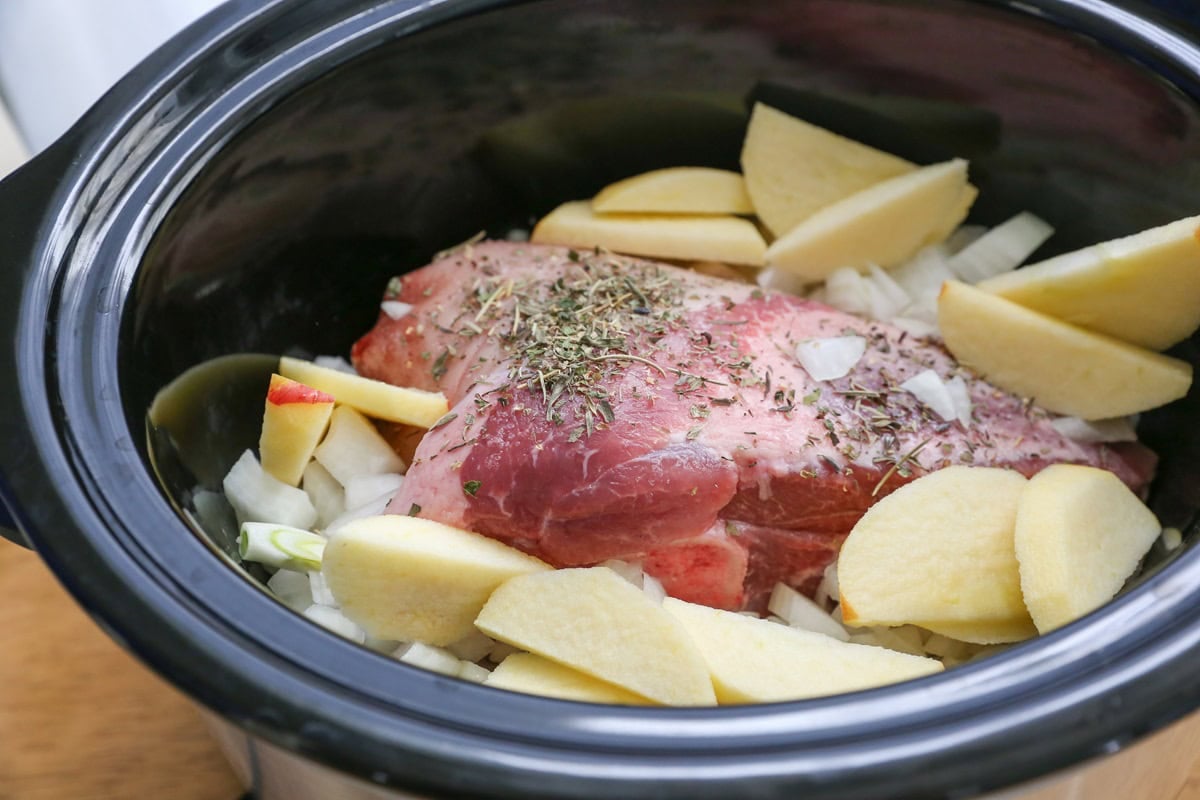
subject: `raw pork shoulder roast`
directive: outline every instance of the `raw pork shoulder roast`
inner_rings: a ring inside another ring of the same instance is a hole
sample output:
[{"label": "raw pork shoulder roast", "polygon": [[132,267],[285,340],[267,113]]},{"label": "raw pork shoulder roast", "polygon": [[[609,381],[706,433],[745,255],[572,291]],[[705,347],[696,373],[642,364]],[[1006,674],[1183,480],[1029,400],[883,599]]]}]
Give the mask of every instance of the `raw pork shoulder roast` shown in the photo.
[{"label": "raw pork shoulder roast", "polygon": [[[416,514],[499,539],[558,566],[592,565],[612,558],[640,562],[674,597],[728,609],[761,609],[777,580],[811,593],[850,529],[871,504],[916,476],[953,464],[1003,466],[1031,475],[1051,463],[1070,462],[1106,467],[1139,492],[1152,476],[1154,457],[1138,444],[1096,445],[1068,441],[1050,425],[1051,414],[997,389],[957,365],[939,344],[808,301],[650,261],[556,247],[488,241],[458,248],[390,284],[386,298],[412,308],[396,318],[386,314],[353,348],[353,362],[361,374],[391,383],[445,392],[452,411],[422,439],[391,512]],[[865,337],[866,353],[845,377],[820,382],[810,377],[795,356],[798,342],[846,335]],[[961,375],[974,405],[970,424],[945,421],[899,384],[930,368],[944,380]]]}]

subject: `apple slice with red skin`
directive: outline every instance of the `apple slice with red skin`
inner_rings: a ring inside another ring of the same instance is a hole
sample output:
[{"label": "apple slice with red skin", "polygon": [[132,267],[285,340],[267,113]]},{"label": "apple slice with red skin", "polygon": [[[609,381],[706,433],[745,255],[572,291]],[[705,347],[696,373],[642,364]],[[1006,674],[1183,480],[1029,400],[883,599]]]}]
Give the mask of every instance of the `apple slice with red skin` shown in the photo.
[{"label": "apple slice with red skin", "polygon": [[259,446],[261,463],[264,469],[275,478],[291,486],[298,485],[302,475],[325,431],[334,407],[334,397],[310,386],[273,373],[267,395]]}]

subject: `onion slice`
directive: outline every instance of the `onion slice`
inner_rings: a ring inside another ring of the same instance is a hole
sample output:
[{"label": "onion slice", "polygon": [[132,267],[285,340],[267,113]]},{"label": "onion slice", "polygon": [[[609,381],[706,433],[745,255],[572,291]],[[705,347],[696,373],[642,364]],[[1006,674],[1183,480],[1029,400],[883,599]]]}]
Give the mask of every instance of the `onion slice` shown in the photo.
[{"label": "onion slice", "polygon": [[837,622],[822,608],[812,600],[783,583],[777,583],[773,588],[768,604],[768,610],[786,622],[789,626],[827,635],[844,642],[849,641],[849,634],[842,625]]},{"label": "onion slice", "polygon": [[969,425],[972,408],[968,390],[962,378],[957,376],[948,383],[944,381],[933,370],[927,369],[903,382],[899,387],[912,394],[945,421],[959,421],[965,426]]},{"label": "onion slice", "polygon": [[859,335],[844,336],[805,340],[796,345],[796,357],[803,367],[814,380],[821,381],[831,380],[843,377],[849,373],[862,357],[866,348],[866,339]]},{"label": "onion slice", "polygon": [[1137,441],[1137,434],[1131,417],[1122,417],[1100,420],[1087,421],[1076,417],[1061,417],[1051,421],[1051,425],[1064,437],[1080,443],[1095,443]]},{"label": "onion slice", "polygon": [[1054,231],[1053,227],[1031,213],[1023,212],[993,228],[950,258],[949,262],[950,268],[965,281],[973,284],[1016,268],[1050,237]]}]

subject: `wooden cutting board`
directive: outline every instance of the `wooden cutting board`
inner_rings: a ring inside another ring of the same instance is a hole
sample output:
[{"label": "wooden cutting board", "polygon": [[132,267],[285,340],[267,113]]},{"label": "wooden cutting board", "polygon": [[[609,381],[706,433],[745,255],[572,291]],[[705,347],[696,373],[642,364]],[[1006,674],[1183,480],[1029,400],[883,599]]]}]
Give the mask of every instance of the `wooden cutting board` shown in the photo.
[{"label": "wooden cutting board", "polygon": [[[132,800],[136,798],[169,798],[173,800],[235,800],[242,791],[189,701],[115,645],[74,603],[34,554],[0,541],[0,632],[0,800]],[[1114,759],[1096,770],[1106,772],[1073,798],[1099,800],[1091,785],[1116,786],[1103,800],[1127,800],[1135,796],[1156,800],[1200,800],[1200,758],[1196,758],[1184,786],[1173,776],[1157,787],[1121,788],[1121,776],[1131,772]],[[1200,717],[1191,717],[1186,732],[1177,726],[1169,743],[1162,734],[1117,758],[1178,759],[1200,755],[1195,733]],[[1047,800],[1062,797],[1057,787],[1044,794],[1036,793],[1020,800]]]}]

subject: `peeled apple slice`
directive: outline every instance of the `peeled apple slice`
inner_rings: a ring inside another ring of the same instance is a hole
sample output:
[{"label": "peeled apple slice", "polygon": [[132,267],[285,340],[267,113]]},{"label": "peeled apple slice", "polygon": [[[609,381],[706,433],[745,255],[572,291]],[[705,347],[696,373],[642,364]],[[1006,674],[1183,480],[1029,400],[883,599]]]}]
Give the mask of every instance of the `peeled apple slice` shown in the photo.
[{"label": "peeled apple slice", "polygon": [[742,170],[755,213],[773,235],[782,236],[820,209],[887,179],[913,171],[916,165],[887,153],[841,136],[760,103],[754,106],[741,153]]},{"label": "peeled apple slice", "polygon": [[344,613],[375,638],[420,642],[440,646],[455,642],[474,632],[473,621],[493,590],[511,577],[551,569],[540,560],[486,537],[429,520],[399,515],[381,515],[354,520],[339,528],[328,540],[323,555],[323,571],[330,590]]},{"label": "peeled apple slice", "polygon": [[1040,633],[1045,633],[1081,617],[1115,597],[1163,529],[1153,513],[1113,473],[1092,467],[1066,464],[1047,467],[1030,480],[1017,509],[1015,544],[1025,602]]},{"label": "peeled apple slice", "polygon": [[632,705],[650,705],[650,701],[621,687],[605,682],[579,671],[531,653],[515,653],[506,658],[492,671],[484,682],[487,686],[531,694],[584,702]]},{"label": "peeled apple slice", "polygon": [[818,211],[776,240],[766,251],[765,259],[768,266],[787,270],[809,281],[822,280],[839,268],[848,267],[864,271],[872,265],[888,268],[911,258],[923,247],[941,240],[964,219],[975,190],[967,182],[967,162],[958,159],[922,168],[871,186]]},{"label": "peeled apple slice", "polygon": [[754,213],[742,176],[732,171],[701,167],[676,167],[647,172],[607,186],[592,199],[592,209],[597,213],[656,213],[745,215]]},{"label": "peeled apple slice", "polygon": [[801,630],[737,613],[666,598],[663,608],[680,621],[696,643],[708,664],[719,704],[783,701],[829,695],[875,687],[940,672],[943,667],[938,661],[871,646],[847,643],[819,633]]},{"label": "peeled apple slice", "polygon": [[681,624],[645,594],[609,568],[595,567],[556,570],[521,576],[506,582],[493,593],[476,620],[476,626],[489,636],[666,705],[713,705],[716,701],[705,660]]},{"label": "peeled apple slice", "polygon": [[950,280],[944,284],[938,302],[938,318],[945,345],[955,358],[1000,388],[1030,399],[1049,411],[1090,420],[1126,416],[1166,404],[1186,395],[1192,379],[1192,365],[1055,319],[980,289]]},{"label": "peeled apple slice", "polygon": [[1013,540],[1018,502],[1027,480],[1017,472],[994,468],[952,466],[930,473],[902,487],[873,505],[853,528],[840,551],[837,576],[844,623],[858,627],[915,624],[964,641],[985,644],[1023,640],[1036,632],[1023,601]]},{"label": "peeled apple slice", "polygon": [[334,396],[337,402],[353,407],[368,417],[428,428],[449,411],[447,401],[443,394],[396,386],[327,367],[319,366],[311,362],[285,356],[280,359],[279,372],[284,376]]},{"label": "peeled apple slice", "polygon": [[531,235],[531,242],[569,246],[584,249],[599,247],[630,255],[687,260],[713,260],[733,264],[761,266],[766,243],[752,222],[735,216],[680,216],[656,214],[596,214],[588,201],[576,201],[563,204],[539,221]]},{"label": "peeled apple slice", "polygon": [[1200,217],[1191,217],[1123,238],[1109,241],[1066,254],[978,283],[980,288],[1027,307],[1081,327],[1153,350],[1162,350],[1188,337],[1200,324]]}]

